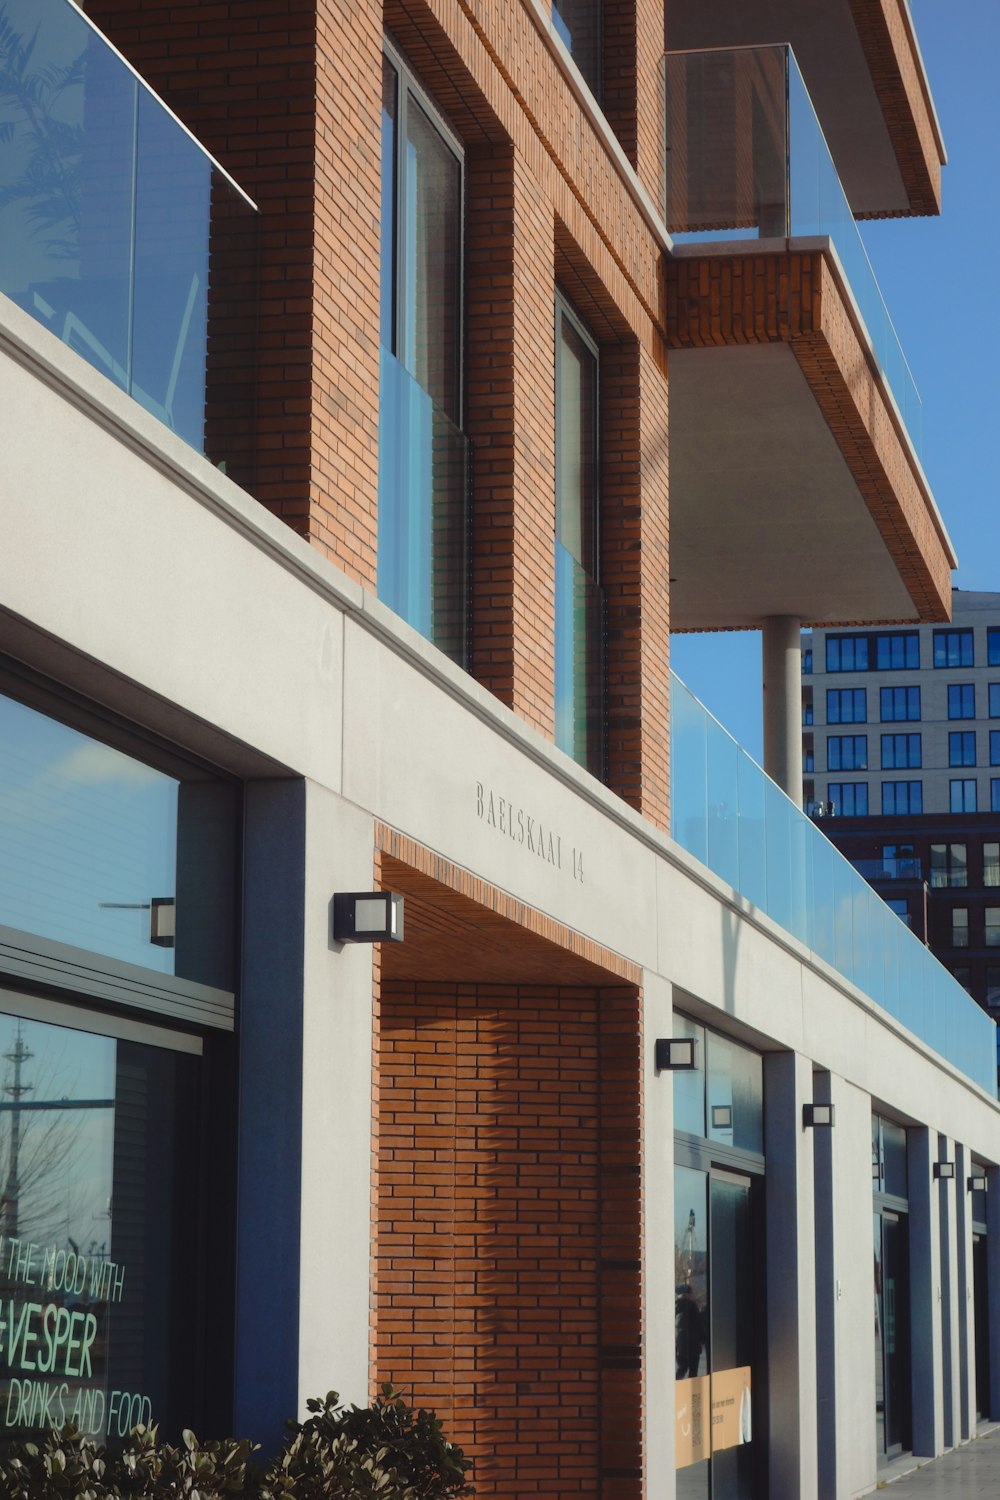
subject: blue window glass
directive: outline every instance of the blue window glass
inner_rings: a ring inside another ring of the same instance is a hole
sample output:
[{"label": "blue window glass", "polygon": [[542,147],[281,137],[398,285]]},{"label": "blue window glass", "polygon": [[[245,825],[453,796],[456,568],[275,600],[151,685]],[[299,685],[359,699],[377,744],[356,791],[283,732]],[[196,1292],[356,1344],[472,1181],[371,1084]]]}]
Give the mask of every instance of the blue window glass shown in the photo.
[{"label": "blue window glass", "polygon": [[847,636],[833,635],[826,638],[826,671],[833,672],[867,671],[869,667],[869,638],[865,636]]},{"label": "blue window glass", "polygon": [[811,674],[813,670],[813,653],[812,648],[806,648],[802,654],[802,670],[803,674]]},{"label": "blue window glass", "polygon": [[881,769],[898,769],[919,768],[922,763],[921,734],[893,734],[881,736]]},{"label": "blue window glass", "polygon": [[845,771],[867,770],[867,735],[859,736],[829,736],[827,740],[827,770]]},{"label": "blue window glass", "polygon": [[910,670],[919,668],[919,635],[916,631],[879,635],[875,637],[876,656],[876,669],[881,670]]},{"label": "blue window glass", "polygon": [[921,717],[921,704],[920,687],[884,687],[880,689],[880,717],[883,722],[904,721],[919,721]]},{"label": "blue window glass", "polygon": [[555,699],[557,745],[598,776],[602,772],[603,751],[603,598],[598,579],[598,361],[596,347],[560,299],[556,309],[556,386]]},{"label": "blue window glass", "polygon": [[[1000,779],[996,778],[991,778],[991,811],[996,812],[1000,811]],[[984,880],[984,884],[996,884],[1000,885],[1000,878],[988,881]],[[998,862],[994,860],[994,866]]]},{"label": "blue window glass", "polygon": [[973,631],[969,629],[946,629],[935,631],[933,635],[933,666],[937,668],[972,667],[974,663],[974,648]]},{"label": "blue window glass", "polygon": [[1000,765],[1000,731],[994,731],[990,730],[990,765]]},{"label": "blue window glass", "polygon": [[882,783],[882,814],[887,815],[909,815],[922,812],[922,781],[887,781]]},{"label": "blue window glass", "polygon": [[989,683],[989,717],[1000,717],[1000,683]]},{"label": "blue window glass", "polygon": [[932,844],[930,848],[930,884],[932,889],[953,888],[966,888],[968,884],[968,856],[967,845],[963,843],[952,844]]},{"label": "blue window glass", "polygon": [[954,813],[973,812],[977,811],[977,784],[975,778],[951,780],[949,784],[950,794],[950,811]]},{"label": "blue window glass", "polygon": [[976,766],[976,747],[974,731],[954,731],[949,733],[949,766],[953,767]]},{"label": "blue window glass", "polygon": [[829,800],[833,806],[836,813],[842,816],[868,816],[868,785],[865,781],[856,783],[829,783],[827,791]]},{"label": "blue window glass", "polygon": [[989,627],[987,631],[987,665],[1000,665],[1000,627]]},{"label": "blue window glass", "polygon": [[863,688],[856,689],[827,689],[827,723],[867,723],[867,691]]},{"label": "blue window glass", "polygon": [[905,898],[885,898],[888,906],[907,926],[911,926],[908,904]]},{"label": "blue window glass", "polygon": [[953,720],[975,718],[975,688],[973,684],[949,684],[948,689],[948,718]]}]

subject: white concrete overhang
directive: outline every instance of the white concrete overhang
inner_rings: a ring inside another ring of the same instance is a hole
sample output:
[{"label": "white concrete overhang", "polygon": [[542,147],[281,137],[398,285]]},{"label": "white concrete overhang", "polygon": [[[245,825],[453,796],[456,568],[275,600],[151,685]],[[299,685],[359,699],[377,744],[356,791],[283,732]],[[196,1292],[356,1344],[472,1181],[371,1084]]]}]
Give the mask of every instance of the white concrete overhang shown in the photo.
[{"label": "white concrete overhang", "polygon": [[667,262],[670,418],[670,602],[672,631],[755,628],[768,616],[791,615],[815,626],[947,619],[954,552],[901,418],[878,367],[829,241],[789,241],[682,247]]},{"label": "white concrete overhang", "polygon": [[666,11],[666,50],[670,52],[782,43],[791,44],[849,201],[857,218],[940,213],[940,168],[948,158],[906,0],[724,0],[671,0]]}]

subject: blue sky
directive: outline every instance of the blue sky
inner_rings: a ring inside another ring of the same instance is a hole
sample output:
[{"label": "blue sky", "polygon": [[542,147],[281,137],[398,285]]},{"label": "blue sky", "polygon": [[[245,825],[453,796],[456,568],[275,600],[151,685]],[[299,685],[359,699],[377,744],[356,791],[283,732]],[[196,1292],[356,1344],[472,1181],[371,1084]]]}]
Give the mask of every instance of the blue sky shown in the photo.
[{"label": "blue sky", "polygon": [[[996,78],[1000,46],[1000,0],[911,0],[911,8],[949,159],[943,173],[943,210],[939,218],[891,220],[862,226],[869,254],[923,402],[923,464],[959,559],[955,585],[968,589],[1000,590],[1000,310],[997,275],[1000,264],[1000,93]],[[671,666],[756,759],[761,758],[760,641],[756,633],[673,638]]]}]

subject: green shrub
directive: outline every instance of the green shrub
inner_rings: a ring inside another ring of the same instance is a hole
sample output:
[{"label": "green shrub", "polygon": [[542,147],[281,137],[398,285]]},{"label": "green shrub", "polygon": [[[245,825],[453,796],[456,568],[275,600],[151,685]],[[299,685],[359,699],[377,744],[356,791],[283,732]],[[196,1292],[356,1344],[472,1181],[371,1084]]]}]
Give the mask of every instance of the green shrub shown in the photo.
[{"label": "green shrub", "polygon": [[462,1450],[445,1439],[440,1422],[432,1412],[412,1409],[390,1385],[385,1385],[371,1407],[340,1406],[336,1391],[306,1404],[311,1414],[303,1424],[293,1424],[290,1441],[264,1477],[264,1490],[268,1500],[350,1500],[375,1497],[379,1500],[451,1500],[474,1493],[464,1479],[469,1466]]},{"label": "green shrub", "polygon": [[52,1431],[43,1442],[16,1445],[10,1457],[0,1461],[0,1500],[140,1500],[206,1500],[246,1493],[251,1445],[246,1442],[224,1441],[199,1445],[193,1434],[185,1430],[183,1448],[157,1442],[156,1430],[138,1426],[131,1432],[131,1445],[122,1452],[109,1452],[68,1423],[61,1431]]}]

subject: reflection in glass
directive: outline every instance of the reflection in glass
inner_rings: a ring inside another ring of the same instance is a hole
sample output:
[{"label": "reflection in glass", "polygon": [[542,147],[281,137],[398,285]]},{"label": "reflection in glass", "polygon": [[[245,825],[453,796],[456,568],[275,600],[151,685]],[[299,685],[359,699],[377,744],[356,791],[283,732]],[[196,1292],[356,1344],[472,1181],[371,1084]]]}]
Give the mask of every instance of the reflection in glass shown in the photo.
[{"label": "reflection in glass", "polygon": [[200,777],[181,781],[9,698],[0,696],[0,925],[166,973],[227,989],[233,988],[235,788]]},{"label": "reflection in glass", "polygon": [[708,1274],[708,1178],[706,1173],[677,1165],[674,1175],[675,1343],[676,1493],[680,1500],[701,1500],[709,1495],[710,1428]]},{"label": "reflection in glass", "polygon": [[711,1355],[712,1382],[712,1500],[752,1500],[754,1467],[752,1391],[755,1292],[752,1249],[751,1194],[749,1181],[713,1173],[710,1182],[711,1231],[710,1236]]},{"label": "reflection in glass", "polygon": [[671,1029],[674,1038],[694,1038],[696,1067],[692,1070],[681,1069],[672,1073],[673,1093],[674,1129],[702,1137],[706,1136],[705,1097],[705,1029],[685,1016],[675,1013]]},{"label": "reflection in glass", "polygon": [[763,1153],[763,1100],[762,1059],[760,1054],[710,1030],[706,1036],[708,1077],[709,1137],[735,1147],[759,1153]]},{"label": "reflection in glass", "polygon": [[179,1212],[183,1182],[190,1183],[196,1155],[197,1058],[3,1014],[0,1018],[0,1171],[4,1186],[0,1209],[0,1300],[7,1322],[0,1387],[3,1438],[24,1438],[71,1420],[96,1439],[120,1442],[137,1422],[159,1421],[176,1434],[180,1422],[190,1420],[194,1374],[194,1319],[181,1310],[195,1283],[197,1234],[190,1213]]}]

